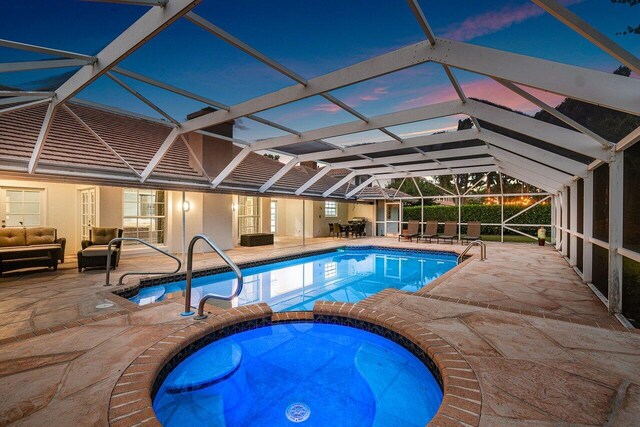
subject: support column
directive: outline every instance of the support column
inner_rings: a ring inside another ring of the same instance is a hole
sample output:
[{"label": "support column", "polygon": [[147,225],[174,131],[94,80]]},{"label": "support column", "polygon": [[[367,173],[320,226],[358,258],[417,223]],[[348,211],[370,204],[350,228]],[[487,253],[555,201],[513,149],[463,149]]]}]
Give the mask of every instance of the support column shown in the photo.
[{"label": "support column", "polygon": [[622,246],[623,238],[623,151],[614,152],[609,167],[609,275],[608,301],[610,314],[617,314],[621,312],[622,304],[621,293],[622,295],[622,256],[616,251]]},{"label": "support column", "polygon": [[590,240],[593,235],[593,172],[589,171],[587,175],[584,179],[584,209],[583,232],[584,236],[583,243],[583,281],[586,283],[592,283],[592,250],[593,246]]},{"label": "support column", "polygon": [[302,203],[302,246],[306,246],[306,238],[305,240],[306,234],[306,210],[305,201],[303,198]]},{"label": "support column", "polygon": [[550,220],[551,224],[549,240],[550,242],[551,243],[555,245],[557,243],[556,238],[556,225],[557,227],[556,218],[556,196],[554,195],[551,200],[550,204],[551,210],[551,216]]},{"label": "support column", "polygon": [[561,233],[562,237],[561,248],[561,252],[562,256],[566,257],[568,253],[568,247],[569,241],[567,232],[569,215],[568,209],[568,196],[567,191],[568,187],[564,187],[564,190],[561,194],[562,199],[561,218],[561,225],[562,229],[563,229]]},{"label": "support column", "polygon": [[458,239],[460,242],[461,230],[461,213],[462,197],[460,196],[458,196]]},{"label": "support column", "polygon": [[577,237],[575,234],[577,231],[577,222],[578,216],[577,214],[578,210],[577,206],[578,202],[578,190],[577,181],[574,181],[570,187],[570,204],[569,204],[571,208],[569,213],[570,221],[569,220],[571,234],[569,235],[570,255],[570,264],[572,267],[577,265]]}]

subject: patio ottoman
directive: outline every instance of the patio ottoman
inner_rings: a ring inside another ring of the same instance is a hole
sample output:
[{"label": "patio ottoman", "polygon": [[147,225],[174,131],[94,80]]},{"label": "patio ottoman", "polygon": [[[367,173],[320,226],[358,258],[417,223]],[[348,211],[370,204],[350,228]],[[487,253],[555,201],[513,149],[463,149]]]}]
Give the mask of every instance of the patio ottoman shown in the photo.
[{"label": "patio ottoman", "polygon": [[253,246],[272,245],[274,242],[274,235],[270,233],[255,233],[253,234],[245,234],[241,235],[240,244],[242,246],[252,247]]}]

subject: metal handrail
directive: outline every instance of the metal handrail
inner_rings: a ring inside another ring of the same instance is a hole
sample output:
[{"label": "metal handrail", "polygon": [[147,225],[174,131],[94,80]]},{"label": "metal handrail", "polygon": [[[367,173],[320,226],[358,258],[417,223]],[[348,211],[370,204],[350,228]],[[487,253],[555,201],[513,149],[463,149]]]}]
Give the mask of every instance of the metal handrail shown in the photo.
[{"label": "metal handrail", "polygon": [[114,243],[125,241],[135,241],[144,245],[158,252],[175,260],[178,265],[174,271],[166,272],[131,272],[123,274],[119,279],[118,284],[119,286],[123,284],[123,280],[126,276],[133,275],[144,275],[167,274],[173,274],[178,272],[181,268],[182,264],[180,259],[173,255],[167,252],[162,250],[156,246],[138,238],[128,237],[119,237],[113,239],[108,243],[107,252],[107,261],[105,286],[111,286],[110,282],[111,260],[112,253],[111,248]]},{"label": "metal handrail", "polygon": [[459,264],[468,251],[474,246],[480,246],[480,250],[481,254],[480,260],[483,261],[487,258],[486,253],[486,243],[481,240],[474,240],[469,243],[460,255],[459,255],[457,259],[457,263]]},{"label": "metal handrail", "polygon": [[215,299],[227,301],[231,301],[239,295],[243,288],[243,279],[242,274],[238,266],[219,248],[207,236],[202,234],[197,234],[190,242],[187,255],[186,283],[185,294],[185,311],[180,315],[187,316],[194,314],[191,310],[191,294],[192,284],[193,262],[193,254],[195,243],[200,240],[205,241],[225,262],[233,271],[237,277],[237,285],[235,290],[231,295],[227,296],[212,294],[207,294],[202,297],[198,305],[198,313],[195,319],[200,320],[208,317],[204,313],[204,305],[208,299]]}]

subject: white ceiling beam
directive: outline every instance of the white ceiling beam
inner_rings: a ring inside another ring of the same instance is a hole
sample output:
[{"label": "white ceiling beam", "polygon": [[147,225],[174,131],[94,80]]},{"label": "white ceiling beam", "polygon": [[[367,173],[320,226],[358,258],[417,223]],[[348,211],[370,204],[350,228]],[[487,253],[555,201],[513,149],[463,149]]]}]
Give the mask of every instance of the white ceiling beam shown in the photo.
[{"label": "white ceiling beam", "polygon": [[[235,170],[235,168],[253,151],[248,147],[244,147],[232,160],[214,179],[212,182],[212,187],[215,188],[222,183],[223,180]],[[149,168],[149,166],[146,167]],[[144,172],[143,175],[144,178]]]},{"label": "white ceiling beam", "polygon": [[192,12],[188,12],[185,16],[186,19],[193,23],[253,57],[297,82],[303,85],[307,84],[306,79],[274,60],[263,54],[237,38],[198,15]]},{"label": "white ceiling beam", "polygon": [[171,0],[162,7],[153,7],[124,31],[96,55],[97,60],[95,64],[85,65],[57,89],[55,103],[64,102],[74,96],[92,82],[101,76],[130,54],[143,45],[198,4],[202,0]]},{"label": "white ceiling beam", "polygon": [[83,120],[73,111],[66,105],[64,104],[61,106],[87,131],[113,154],[126,166],[138,177],[140,176],[139,172],[134,168],[114,149],[99,135]]},{"label": "white ceiling beam", "polygon": [[584,155],[605,161],[609,160],[608,151],[589,137],[581,133],[522,115],[470,99],[464,106],[464,112],[477,118],[543,141]]},{"label": "white ceiling beam", "polygon": [[95,62],[96,58],[90,55],[86,55],[72,52],[35,45],[13,41],[4,39],[0,39],[0,46],[15,49],[40,53],[55,56],[59,56],[68,58],[85,60],[89,62]]},{"label": "white ceiling beam", "polygon": [[[484,145],[481,146],[455,149],[448,149],[433,151],[428,151],[421,153],[379,157],[368,159],[340,162],[332,162],[331,165],[335,168],[344,168],[361,167],[376,164],[397,163],[417,161],[423,160],[444,159],[451,157],[466,156],[474,156],[488,153],[487,147]],[[397,167],[403,167],[401,165]]]},{"label": "white ceiling beam", "polygon": [[348,199],[360,192],[362,190],[374,181],[377,178],[374,176],[372,176],[360,184],[350,191],[345,195],[345,198]]},{"label": "white ceiling beam", "polygon": [[[0,97],[43,97],[50,98],[54,96],[55,92],[43,91],[33,91],[11,90],[0,90]],[[8,103],[19,102],[11,99],[7,99]],[[0,101],[4,101],[4,99],[0,99]]]},{"label": "white ceiling beam", "polygon": [[44,119],[31,156],[29,162],[27,170],[29,174],[35,173],[37,166],[39,161],[55,115],[55,110],[53,102],[50,102],[47,109]]},{"label": "white ceiling beam", "polygon": [[395,141],[385,141],[377,143],[365,144],[338,149],[305,154],[298,156],[299,161],[330,159],[330,158],[354,155],[364,155],[376,152],[382,152],[402,148],[426,146],[476,139],[479,136],[475,130],[466,130],[428,135],[404,139],[402,143]]},{"label": "white ceiling beam", "polygon": [[616,151],[622,151],[631,147],[636,143],[640,141],[640,127],[637,128],[619,141],[616,145]]},{"label": "white ceiling beam", "polygon": [[406,171],[408,172],[419,171],[437,170],[445,168],[452,168],[468,166],[485,166],[495,163],[493,157],[481,157],[483,158],[458,160],[446,162],[426,162],[422,164],[407,165],[394,167],[383,167],[360,169],[356,169],[355,171],[357,175],[362,175],[386,173]]},{"label": "white ceiling beam", "polygon": [[572,127],[576,130],[588,136],[589,136],[604,147],[609,148],[613,145],[613,143],[600,136],[562,113],[513,83],[505,80],[495,78],[494,80],[518,95],[542,109],[556,118]]},{"label": "white ceiling beam", "polygon": [[355,121],[303,132],[300,136],[290,135],[262,140],[258,141],[251,146],[252,151],[275,148],[293,144],[340,136],[379,129],[381,128],[442,117],[459,114],[462,110],[462,103],[458,101],[449,101],[422,107],[400,111],[377,116],[371,117],[368,122]]},{"label": "white ceiling beam", "polygon": [[51,100],[51,97],[41,96],[18,96],[14,97],[0,98],[0,106],[13,104],[17,104],[36,100],[47,99]]},{"label": "white ceiling beam", "polygon": [[332,194],[337,190],[344,185],[349,183],[356,175],[356,172],[352,172],[347,175],[341,179],[335,184],[325,191],[322,195],[323,197],[327,197]]},{"label": "white ceiling beam", "polygon": [[516,170],[520,172],[523,176],[527,176],[531,179],[535,179],[536,181],[541,183],[545,183],[556,188],[562,188],[565,184],[565,183],[546,175],[542,174],[538,171],[532,170],[536,168],[531,167],[525,168],[519,163],[515,163],[505,159],[506,158],[496,158],[498,165],[505,166],[509,168],[509,170]]},{"label": "white ceiling beam", "polygon": [[535,177],[531,176],[528,172],[514,167],[510,164],[503,162],[499,162],[499,167],[501,172],[511,177],[519,180],[526,183],[534,186],[547,192],[556,194],[562,187],[562,185],[555,183],[551,183],[547,181],[541,181]]},{"label": "white ceiling beam", "polygon": [[455,174],[478,173],[495,172],[499,166],[493,165],[487,166],[466,167],[458,169],[454,169],[453,172],[449,169],[429,170],[425,171],[407,172],[401,172],[385,174],[376,175],[376,179],[379,179],[411,178],[412,177],[421,178],[431,176],[438,176]]},{"label": "white ceiling beam", "polygon": [[261,193],[263,193],[269,189],[298,163],[298,159],[294,158],[291,160],[277,171],[273,176],[260,187],[258,191]]},{"label": "white ceiling beam", "polygon": [[330,171],[335,168],[331,166],[326,166],[315,172],[317,173],[296,190],[294,194],[298,196],[309,188],[318,181]]},{"label": "white ceiling beam", "polygon": [[113,81],[147,105],[155,111],[164,117],[170,122],[179,127],[179,122],[163,110],[130,86],[121,80],[111,73],[107,71],[106,75]]},{"label": "white ceiling beam", "polygon": [[554,0],[531,0],[536,4],[567,26],[585,38],[605,52],[628,67],[637,74],[640,74],[640,59],[626,50],[583,20],[563,6],[558,2]]},{"label": "white ceiling beam", "polygon": [[20,110],[42,104],[51,102],[51,98],[44,98],[46,99],[41,99],[21,104],[10,107],[0,110],[0,115]]},{"label": "white ceiling beam", "polygon": [[637,80],[622,76],[556,62],[445,39],[437,38],[437,42],[430,50],[430,60],[491,77],[495,77],[591,103],[634,114],[640,115],[640,85]]},{"label": "white ceiling beam", "polygon": [[525,169],[532,170],[544,176],[566,185],[573,183],[573,175],[568,174],[546,166],[535,161],[493,146],[489,148],[489,153],[497,159],[507,161]]},{"label": "white ceiling beam", "polygon": [[0,73],[6,73],[37,70],[61,68],[74,67],[82,66],[93,62],[82,59],[52,59],[50,60],[16,62],[0,63]]},{"label": "white ceiling beam", "polygon": [[492,145],[515,153],[521,156],[529,158],[563,171],[570,174],[584,178],[587,174],[587,165],[577,161],[534,146],[523,142],[485,129],[482,134],[482,139]]}]

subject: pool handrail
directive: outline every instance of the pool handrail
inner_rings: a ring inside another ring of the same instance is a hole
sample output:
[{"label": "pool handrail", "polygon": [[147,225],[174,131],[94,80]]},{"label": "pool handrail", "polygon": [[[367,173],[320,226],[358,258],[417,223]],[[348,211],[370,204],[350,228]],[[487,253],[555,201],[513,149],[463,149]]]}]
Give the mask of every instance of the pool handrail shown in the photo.
[{"label": "pool handrail", "polygon": [[487,258],[486,253],[486,243],[479,239],[478,240],[474,240],[469,243],[465,248],[462,253],[458,256],[457,261],[458,265],[463,260],[464,256],[472,247],[476,245],[480,247],[480,260],[483,261]]},{"label": "pool handrail", "polygon": [[206,294],[200,300],[198,306],[198,313],[195,319],[200,320],[208,317],[204,313],[204,306],[207,300],[212,299],[216,299],[226,301],[230,301],[237,297],[241,292],[243,288],[243,279],[241,270],[221,249],[204,234],[197,234],[191,240],[188,247],[186,275],[185,300],[185,311],[180,315],[187,316],[194,314],[191,310],[191,296],[193,269],[193,253],[195,245],[200,239],[208,244],[223,260],[231,269],[235,274],[237,278],[237,285],[235,291],[230,295],[226,296],[214,294]]},{"label": "pool handrail", "polygon": [[168,274],[175,274],[182,268],[182,264],[180,259],[170,253],[165,251],[154,245],[139,238],[127,237],[117,237],[110,241],[107,246],[107,253],[106,274],[104,286],[111,286],[110,282],[111,260],[112,252],[111,248],[114,243],[128,241],[135,241],[144,245],[160,253],[173,259],[178,263],[177,267],[174,271],[164,272],[129,272],[122,275],[119,279],[118,286],[122,286],[124,277],[131,275],[145,275]]}]

